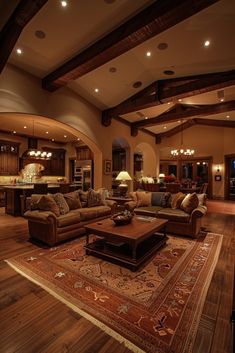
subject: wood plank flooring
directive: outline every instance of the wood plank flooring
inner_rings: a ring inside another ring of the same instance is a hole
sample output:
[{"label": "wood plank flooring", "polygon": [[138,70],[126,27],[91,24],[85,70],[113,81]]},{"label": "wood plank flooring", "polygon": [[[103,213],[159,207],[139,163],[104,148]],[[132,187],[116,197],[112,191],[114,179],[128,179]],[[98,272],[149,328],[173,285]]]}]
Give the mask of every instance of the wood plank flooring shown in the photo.
[{"label": "wood plank flooring", "polygon": [[[4,214],[4,208],[0,208],[0,353],[107,353],[131,353],[128,349],[82,317],[71,310],[39,287],[18,274],[6,264],[3,260],[32,249],[36,246],[28,241],[27,221],[20,217],[14,217]],[[230,319],[233,299],[235,239],[235,223],[234,202],[208,201],[208,213],[203,219],[203,225],[207,231],[224,234],[223,244],[220,255],[207,295],[202,315],[192,353],[232,353],[233,341]]]}]

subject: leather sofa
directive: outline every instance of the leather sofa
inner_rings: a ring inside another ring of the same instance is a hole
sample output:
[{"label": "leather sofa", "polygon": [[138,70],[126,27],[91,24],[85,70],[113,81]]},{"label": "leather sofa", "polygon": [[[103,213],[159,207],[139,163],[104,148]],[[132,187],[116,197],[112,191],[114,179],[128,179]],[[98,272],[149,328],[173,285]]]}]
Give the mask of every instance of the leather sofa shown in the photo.
[{"label": "leather sofa", "polygon": [[[191,213],[186,212],[180,208],[171,208],[171,201],[173,194],[168,193],[169,199],[164,205],[160,202],[151,202],[151,204],[147,206],[139,206],[137,197],[138,193],[134,192],[129,195],[133,198],[133,201],[125,202],[125,207],[129,210],[133,212],[137,215],[149,216],[154,217],[166,219],[169,221],[166,226],[167,233],[171,234],[175,234],[197,238],[199,235],[202,223],[202,217],[207,213],[207,208],[205,204],[206,200],[206,194],[197,194],[198,200],[198,206],[193,209]],[[160,200],[167,194],[163,192],[150,192],[151,197],[151,201],[153,200],[153,196],[157,196],[157,199]]]},{"label": "leather sofa", "polygon": [[105,200],[104,204],[102,205],[91,207],[84,207],[71,210],[65,214],[61,214],[57,217],[54,212],[37,209],[36,205],[31,206],[31,197],[27,197],[26,204],[27,210],[24,214],[24,216],[28,221],[28,225],[30,237],[52,246],[60,242],[79,236],[83,235],[86,233],[84,226],[92,222],[99,221],[112,215],[116,208],[116,202],[111,200]]}]

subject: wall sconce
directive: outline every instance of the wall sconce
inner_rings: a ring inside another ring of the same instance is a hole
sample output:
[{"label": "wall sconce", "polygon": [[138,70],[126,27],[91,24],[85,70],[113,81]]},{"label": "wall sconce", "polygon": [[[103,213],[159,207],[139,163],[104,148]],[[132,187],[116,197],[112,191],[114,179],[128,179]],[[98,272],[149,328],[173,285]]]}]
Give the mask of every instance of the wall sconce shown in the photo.
[{"label": "wall sconce", "polygon": [[217,172],[220,172],[221,171],[221,167],[222,166],[218,165],[216,167]]}]

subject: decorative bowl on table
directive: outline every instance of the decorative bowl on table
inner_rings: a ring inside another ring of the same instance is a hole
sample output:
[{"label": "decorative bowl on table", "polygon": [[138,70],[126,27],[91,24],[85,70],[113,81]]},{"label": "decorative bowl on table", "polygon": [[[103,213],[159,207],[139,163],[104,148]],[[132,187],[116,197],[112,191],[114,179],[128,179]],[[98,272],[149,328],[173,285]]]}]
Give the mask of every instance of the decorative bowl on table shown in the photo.
[{"label": "decorative bowl on table", "polygon": [[111,218],[117,226],[118,225],[125,225],[130,223],[133,217],[133,215],[130,211],[124,210],[126,211],[120,212],[112,216]]}]

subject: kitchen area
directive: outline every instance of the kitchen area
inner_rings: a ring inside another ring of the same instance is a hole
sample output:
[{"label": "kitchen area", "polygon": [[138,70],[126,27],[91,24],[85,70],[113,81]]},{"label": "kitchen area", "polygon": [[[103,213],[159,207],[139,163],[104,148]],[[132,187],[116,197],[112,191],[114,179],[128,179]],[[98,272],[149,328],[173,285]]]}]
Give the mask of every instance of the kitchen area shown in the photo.
[{"label": "kitchen area", "polygon": [[33,193],[53,193],[60,192],[65,193],[80,189],[85,191],[93,186],[93,158],[92,151],[79,139],[75,136],[68,136],[61,132],[61,136],[58,140],[46,138],[39,133],[36,138],[34,134],[17,133],[0,130],[0,207],[5,207],[5,213],[15,216],[23,215],[25,208],[25,199]]}]

